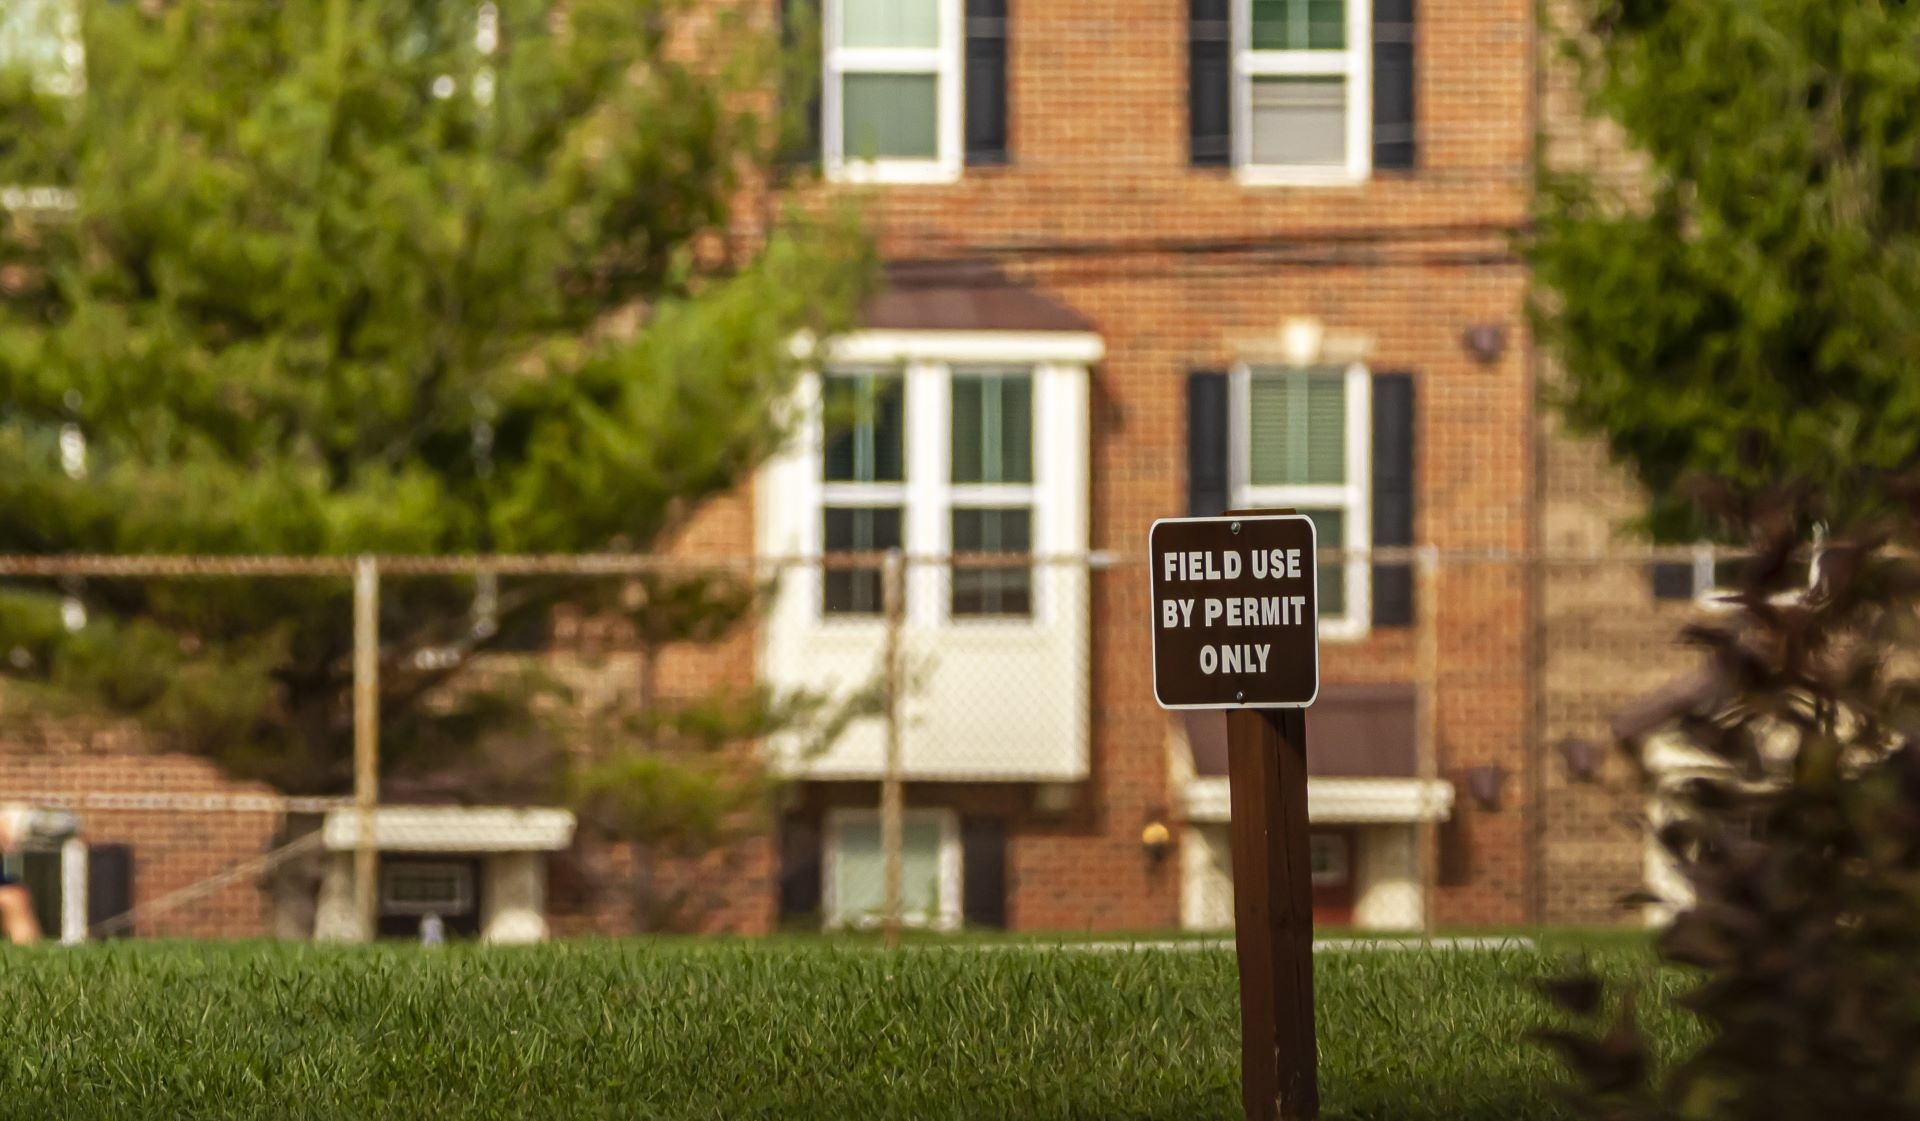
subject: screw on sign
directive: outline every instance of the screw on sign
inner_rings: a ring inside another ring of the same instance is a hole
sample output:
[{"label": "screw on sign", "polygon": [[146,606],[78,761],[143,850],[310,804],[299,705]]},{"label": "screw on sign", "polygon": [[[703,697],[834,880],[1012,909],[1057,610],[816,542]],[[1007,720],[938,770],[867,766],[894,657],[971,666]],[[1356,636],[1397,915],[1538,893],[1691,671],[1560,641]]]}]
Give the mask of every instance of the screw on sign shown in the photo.
[{"label": "screw on sign", "polygon": [[1227,709],[1232,867],[1234,871],[1236,944],[1241,986],[1243,1108],[1248,1121],[1305,1121],[1319,1115],[1312,984],[1312,919],[1307,820],[1305,708],[1317,698],[1319,683],[1317,612],[1317,539],[1311,519],[1288,511],[1233,511],[1221,517],[1157,520],[1149,532],[1153,678],[1156,700],[1167,709]]}]

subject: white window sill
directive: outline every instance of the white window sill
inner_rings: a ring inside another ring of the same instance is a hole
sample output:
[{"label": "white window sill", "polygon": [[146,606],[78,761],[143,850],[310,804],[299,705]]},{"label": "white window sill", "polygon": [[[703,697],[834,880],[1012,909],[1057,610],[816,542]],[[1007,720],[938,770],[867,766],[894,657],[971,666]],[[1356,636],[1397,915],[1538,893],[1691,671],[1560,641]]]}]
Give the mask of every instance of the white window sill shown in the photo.
[{"label": "white window sill", "polygon": [[962,176],[962,168],[957,165],[934,162],[854,162],[828,165],[825,176],[829,182],[850,185],[950,185],[958,183]]},{"label": "white window sill", "polygon": [[1368,173],[1356,173],[1346,168],[1243,165],[1234,168],[1235,179],[1240,185],[1250,187],[1362,187],[1369,179]]},{"label": "white window sill", "polygon": [[1364,621],[1345,619],[1322,621],[1319,628],[1320,641],[1334,643],[1356,643],[1366,640],[1370,634],[1370,626]]}]

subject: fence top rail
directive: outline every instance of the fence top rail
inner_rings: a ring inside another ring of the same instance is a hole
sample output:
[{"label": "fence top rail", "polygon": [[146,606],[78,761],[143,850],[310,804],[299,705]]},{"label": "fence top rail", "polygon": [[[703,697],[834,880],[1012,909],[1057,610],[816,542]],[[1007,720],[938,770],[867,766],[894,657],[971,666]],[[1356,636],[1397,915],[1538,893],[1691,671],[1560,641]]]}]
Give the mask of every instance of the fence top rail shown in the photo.
[{"label": "fence top rail", "polygon": [[[1010,564],[1102,569],[1146,566],[1149,557],[1140,552],[1095,551],[1065,553],[958,552],[920,553],[852,552],[692,556],[635,553],[422,555],[418,554],[315,555],[0,554],[0,577],[352,577],[359,565],[370,562],[383,574],[396,576],[523,575],[637,575],[655,572],[731,571],[747,575],[803,567],[874,567],[895,554],[905,566],[1004,567]],[[1330,548],[1319,549],[1320,559],[1379,564],[1592,566],[1732,560],[1753,555],[1749,550],[1714,546],[1628,546],[1604,549],[1543,551],[1497,548],[1445,548],[1425,545]]]}]

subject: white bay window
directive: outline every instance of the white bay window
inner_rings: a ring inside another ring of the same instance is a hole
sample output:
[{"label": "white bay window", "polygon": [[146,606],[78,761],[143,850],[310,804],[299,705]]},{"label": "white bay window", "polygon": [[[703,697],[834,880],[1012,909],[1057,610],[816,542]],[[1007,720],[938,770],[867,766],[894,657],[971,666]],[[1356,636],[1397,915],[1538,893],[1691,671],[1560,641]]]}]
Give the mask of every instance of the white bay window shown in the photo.
[{"label": "white bay window", "polygon": [[[760,671],[769,684],[835,693],[868,687],[885,639],[883,569],[872,559],[830,564],[835,553],[903,552],[900,647],[917,675],[906,696],[901,752],[905,774],[919,778],[1069,781],[1087,773],[1089,572],[1080,558],[1088,549],[1088,365],[1102,353],[1098,336],[1079,332],[873,330],[835,341],[820,372],[801,379],[799,438],[765,466],[755,485],[758,548],[778,561],[775,597],[761,632]],[[790,761],[810,778],[866,778],[879,774],[884,742],[880,722],[858,722],[823,752]]]}]

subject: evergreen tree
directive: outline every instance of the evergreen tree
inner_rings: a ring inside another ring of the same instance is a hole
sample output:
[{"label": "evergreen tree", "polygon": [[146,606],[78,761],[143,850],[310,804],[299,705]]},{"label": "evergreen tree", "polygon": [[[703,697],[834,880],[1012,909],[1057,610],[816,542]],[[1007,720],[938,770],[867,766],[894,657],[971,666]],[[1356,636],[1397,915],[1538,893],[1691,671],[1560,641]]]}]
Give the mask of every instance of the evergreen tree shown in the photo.
[{"label": "evergreen tree", "polygon": [[1549,175],[1530,255],[1539,288],[1539,329],[1565,366],[1567,411],[1576,428],[1598,433],[1651,490],[1655,531],[1672,539],[1700,530],[1694,506],[1675,485],[1694,475],[1750,492],[1804,485],[1826,497],[1826,515],[1840,522],[1887,507],[1886,479],[1920,464],[1920,5],[1805,2],[1801,0],[1578,0],[1585,32],[1567,48],[1582,70],[1590,108],[1644,160],[1646,174],[1620,195],[1576,175]]},{"label": "evergreen tree", "polygon": [[[85,4],[75,51],[58,47],[67,0],[9,0],[0,43],[0,184],[12,184],[0,231],[0,552],[320,555],[644,552],[664,541],[703,500],[736,486],[782,437],[778,405],[796,372],[791,339],[842,328],[870,273],[866,246],[843,216],[805,219],[766,204],[780,139],[767,94],[795,68],[768,27],[671,0],[192,0]],[[352,593],[343,579],[89,581],[11,581],[0,588],[0,653],[13,697],[131,716],[170,744],[291,792],[341,792],[350,784]],[[564,766],[583,723],[541,717],[533,695],[564,687],[526,667],[474,674],[486,654],[560,606],[634,616],[655,642],[714,639],[752,611],[757,590],[708,577],[654,577],[639,602],[615,581],[501,576],[500,580],[388,579],[381,602],[382,754],[389,776],[487,771],[528,796],[607,787],[597,776],[646,758],[678,760],[674,791],[725,808],[757,787],[731,746],[818,708],[743,692],[713,721],[714,701],[622,722],[582,769]],[[645,612],[665,601],[693,605],[665,632]]]}]

